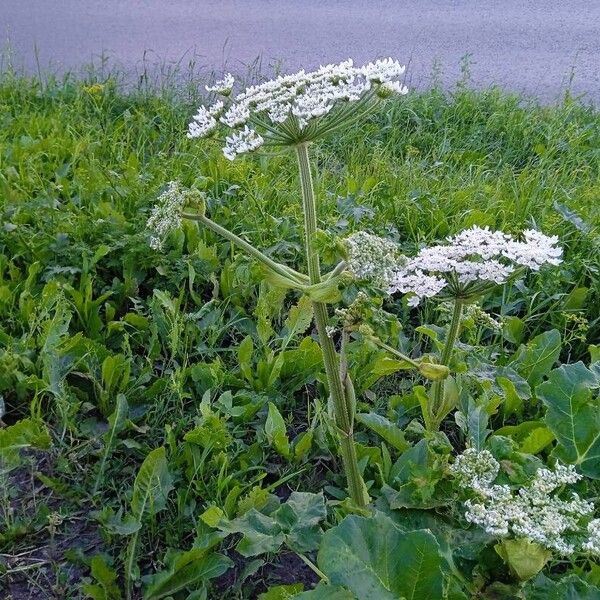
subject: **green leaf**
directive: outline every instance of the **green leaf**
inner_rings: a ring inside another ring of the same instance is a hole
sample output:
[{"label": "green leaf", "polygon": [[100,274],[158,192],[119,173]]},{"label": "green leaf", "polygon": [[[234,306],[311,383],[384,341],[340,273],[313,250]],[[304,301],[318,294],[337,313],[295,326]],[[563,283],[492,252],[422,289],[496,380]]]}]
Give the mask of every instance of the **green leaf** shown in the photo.
[{"label": "green leaf", "polygon": [[0,428],[0,472],[7,471],[12,469],[18,466],[20,458],[20,451],[28,448],[47,449],[51,446],[51,440],[50,435],[44,424],[34,419],[26,418],[10,426],[4,428]]},{"label": "green leaf", "polygon": [[97,493],[103,476],[106,462],[114,447],[118,436],[125,428],[127,416],[129,408],[125,396],[118,393],[114,412],[109,417],[109,430],[104,436],[104,452],[99,467],[93,490],[93,496]]},{"label": "green leaf", "polygon": [[287,338],[290,339],[297,335],[305,332],[313,321],[313,304],[308,296],[303,295],[295,306],[291,307],[285,323],[287,330]]},{"label": "green leaf", "polygon": [[238,349],[238,361],[243,375],[247,381],[252,382],[253,378],[252,373],[252,359],[254,351],[254,345],[251,336],[246,336],[239,346]]},{"label": "green leaf", "polygon": [[555,581],[540,574],[533,582],[529,582],[523,589],[523,598],[527,600],[600,600],[600,589],[589,584],[576,575],[569,575],[557,581]]},{"label": "green leaf", "polygon": [[233,565],[232,561],[227,557],[217,553],[206,554],[204,549],[194,548],[184,552],[169,552],[165,560],[167,568],[147,578],[147,586],[144,593],[144,600],[157,600],[174,595],[183,590],[194,591],[204,582],[221,575]]},{"label": "green leaf", "polygon": [[535,543],[524,539],[505,539],[494,547],[499,556],[504,560],[513,574],[521,581],[525,581],[532,578],[540,572],[548,561],[552,557],[552,553]]},{"label": "green leaf", "polygon": [[502,427],[493,433],[498,436],[506,436],[515,440],[519,445],[519,451],[525,453],[532,454],[536,454],[540,452],[555,439],[554,435],[542,421],[526,421],[517,425]]},{"label": "green leaf", "polygon": [[96,555],[90,560],[91,574],[92,577],[98,584],[86,584],[82,586],[84,593],[94,600],[121,600],[122,596],[117,581],[117,573],[109,566],[101,555]]},{"label": "green leaf", "polygon": [[410,444],[406,439],[403,431],[386,418],[376,413],[360,413],[356,415],[356,420],[376,433],[381,437],[389,444],[398,450],[402,452],[409,448]]},{"label": "green leaf", "polygon": [[295,584],[273,586],[266,592],[259,594],[257,600],[289,600],[293,598],[297,598],[299,593],[304,590],[304,585],[300,582]]},{"label": "green leaf", "polygon": [[545,375],[547,375],[557,361],[559,357],[561,346],[561,338],[560,333],[556,330],[550,330],[539,335],[532,340],[526,345],[521,346],[512,359],[509,365],[525,378],[532,387],[540,383]]},{"label": "green leaf", "polygon": [[[131,516],[140,526],[145,516],[152,516],[166,507],[168,495],[173,486],[166,459],[165,447],[159,447],[149,453],[142,464],[134,481],[131,503]],[[139,575],[137,567],[137,543],[140,527],[133,533],[128,545],[125,567],[125,574],[128,596],[131,596],[132,584]]]},{"label": "green leaf", "polygon": [[145,515],[154,515],[166,507],[167,497],[173,486],[166,459],[166,452],[164,447],[158,447],[147,455],[140,468],[134,482],[131,504],[131,512],[138,521],[142,521]]},{"label": "green leaf", "polygon": [[583,474],[592,478],[600,478],[600,402],[597,392],[599,382],[594,373],[581,362],[569,365],[564,365],[552,371],[547,381],[537,387],[537,394],[547,408],[544,421],[556,437],[558,442],[553,454],[564,462],[577,465]]},{"label": "green leaf", "polygon": [[318,556],[318,565],[333,585],[341,585],[351,590],[358,600],[397,600],[401,598],[408,600],[437,600],[443,597],[444,578],[441,567],[442,560],[437,542],[430,532],[423,530],[401,532],[390,518],[379,512],[372,517],[347,516],[339,525],[325,532]]},{"label": "green leaf", "polygon": [[308,430],[303,432],[296,437],[294,441],[294,459],[299,462],[304,459],[311,449],[314,435],[312,430]]},{"label": "green leaf", "polygon": [[327,517],[327,512],[324,498],[322,493],[317,494],[301,492],[291,492],[289,499],[275,511],[272,516],[279,524],[286,535],[286,542],[297,551],[304,552],[317,549],[321,538],[321,531],[319,523]]},{"label": "green leaf", "polygon": [[220,522],[219,529],[228,534],[240,533],[244,536],[237,545],[236,549],[242,556],[249,557],[268,552],[274,552],[278,550],[285,538],[280,526],[274,519],[263,514],[252,508],[241,517],[235,519],[228,522]]},{"label": "green leaf", "polygon": [[268,413],[265,425],[265,434],[270,445],[273,446],[278,453],[285,458],[290,458],[290,446],[286,431],[285,423],[283,418],[276,406],[271,402],[269,402]]},{"label": "green leaf", "polygon": [[506,340],[514,344],[518,344],[522,342],[525,325],[521,318],[514,316],[509,316],[505,318],[503,325],[503,335]]},{"label": "green leaf", "polygon": [[338,586],[328,585],[324,583],[320,583],[314,590],[303,592],[293,596],[293,600],[356,600],[356,597],[349,591],[342,587]]}]

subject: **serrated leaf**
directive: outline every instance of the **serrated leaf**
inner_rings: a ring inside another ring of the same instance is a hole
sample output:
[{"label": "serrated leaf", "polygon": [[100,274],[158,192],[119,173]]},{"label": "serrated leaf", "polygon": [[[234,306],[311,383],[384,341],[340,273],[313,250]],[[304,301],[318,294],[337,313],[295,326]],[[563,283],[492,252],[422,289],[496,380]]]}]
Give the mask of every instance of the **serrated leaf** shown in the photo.
[{"label": "serrated leaf", "polygon": [[379,512],[369,518],[354,516],[346,517],[340,524],[325,533],[318,555],[318,567],[326,574],[332,584],[344,586],[353,592],[358,600],[397,600],[402,597],[408,600],[438,600],[443,597],[444,577],[442,571],[442,560],[438,544],[430,532],[423,530],[401,532],[390,518]]},{"label": "serrated leaf", "polygon": [[592,371],[585,367],[582,362],[569,365],[564,365],[552,371],[547,381],[536,387],[537,395],[543,402],[547,409],[544,421],[557,438],[558,443],[553,454],[563,462],[577,465],[582,474],[592,478],[600,479],[600,401],[598,397],[598,379]]},{"label": "serrated leaf", "polygon": [[311,324],[313,319],[313,304],[308,296],[303,295],[295,306],[291,307],[285,323],[287,330],[287,337],[291,338],[296,335],[303,334]]},{"label": "serrated leaf", "polygon": [[511,572],[521,581],[525,581],[532,578],[540,572],[548,561],[552,557],[552,553],[548,550],[535,543],[525,539],[506,539],[495,546],[495,550],[508,566]]}]

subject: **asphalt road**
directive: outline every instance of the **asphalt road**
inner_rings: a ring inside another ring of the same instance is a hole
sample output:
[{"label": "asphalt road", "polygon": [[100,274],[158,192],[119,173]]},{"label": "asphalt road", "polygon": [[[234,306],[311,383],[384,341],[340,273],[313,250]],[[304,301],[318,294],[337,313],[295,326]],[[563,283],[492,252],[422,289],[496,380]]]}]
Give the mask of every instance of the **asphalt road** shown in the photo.
[{"label": "asphalt road", "polygon": [[600,0],[177,0],[0,0],[0,39],[8,40],[14,65],[35,72],[38,61],[43,70],[61,71],[78,68],[103,54],[114,64],[133,74],[143,71],[144,65],[156,68],[180,61],[185,70],[191,61],[200,69],[242,71],[260,55],[263,71],[278,63],[287,70],[350,58],[360,62],[383,56],[394,56],[409,64],[409,81],[418,88],[429,85],[434,70],[446,86],[460,78],[462,57],[470,55],[471,82],[478,87],[496,84],[550,101],[559,97],[566,87],[600,104]]}]

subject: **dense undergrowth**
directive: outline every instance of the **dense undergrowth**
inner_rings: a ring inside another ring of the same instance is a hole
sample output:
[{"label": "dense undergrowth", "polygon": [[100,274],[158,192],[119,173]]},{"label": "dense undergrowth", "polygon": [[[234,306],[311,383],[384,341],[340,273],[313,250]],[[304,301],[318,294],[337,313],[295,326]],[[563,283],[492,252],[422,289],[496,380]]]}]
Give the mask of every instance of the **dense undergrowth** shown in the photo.
[{"label": "dense undergrowth", "polygon": [[[366,526],[360,515],[340,523],[351,511],[333,454],[321,355],[301,298],[265,286],[255,265],[225,241],[187,221],[160,253],[150,249],[145,225],[151,207],[167,181],[177,180],[208,193],[213,218],[289,265],[304,268],[295,165],[287,153],[249,157],[231,163],[222,157],[218,144],[185,139],[185,127],[199,100],[193,93],[125,93],[111,81],[39,81],[5,74],[0,81],[0,401],[3,486],[0,501],[0,587],[12,598],[119,598],[127,592],[144,598],[287,598],[319,581],[314,552],[323,528],[353,540]],[[493,538],[462,520],[457,497],[449,492],[448,456],[490,438],[497,458],[513,464],[513,484],[539,460],[581,462],[550,450],[564,442],[535,390],[559,363],[597,362],[600,337],[600,112],[568,97],[558,106],[540,106],[497,90],[477,92],[461,86],[449,94],[435,89],[393,101],[358,127],[339,133],[316,149],[321,228],[336,237],[364,229],[397,240],[408,252],[475,224],[516,233],[530,226],[559,237],[565,254],[562,266],[519,281],[484,298],[481,306],[502,325],[497,329],[474,317],[463,321],[462,355],[479,357],[471,384],[486,415],[475,443],[467,400],[458,407],[464,419],[449,417],[424,457],[413,386],[422,381],[395,368],[383,351],[353,341],[350,354],[360,416],[356,428],[360,461],[371,496],[379,508],[376,526],[390,536],[389,517],[404,531],[417,527],[431,528],[449,565],[447,597],[560,597],[559,584],[590,588],[600,581],[596,564],[545,560],[547,578],[522,593],[520,569],[493,547]],[[384,326],[397,345],[413,352],[425,352],[448,321],[447,308],[430,303],[413,310],[400,299],[385,301],[385,310],[398,316]],[[585,466],[587,496],[596,496],[600,466]],[[570,569],[583,577],[575,583],[553,584],[551,579]],[[352,598],[352,582],[324,597]],[[327,533],[318,558],[331,554],[332,534]],[[429,539],[403,539],[394,546],[428,544]],[[390,598],[401,595],[391,582]]]}]

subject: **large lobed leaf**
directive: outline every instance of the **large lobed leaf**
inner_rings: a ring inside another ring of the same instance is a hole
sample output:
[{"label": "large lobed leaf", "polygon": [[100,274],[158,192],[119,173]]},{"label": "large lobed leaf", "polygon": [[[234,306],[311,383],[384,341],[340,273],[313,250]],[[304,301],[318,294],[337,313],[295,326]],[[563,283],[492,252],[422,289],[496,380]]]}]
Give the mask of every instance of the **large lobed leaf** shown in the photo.
[{"label": "large lobed leaf", "polygon": [[439,600],[443,595],[444,577],[442,571],[442,560],[439,547],[433,535],[427,530],[401,532],[389,517],[379,512],[372,517],[347,516],[339,525],[325,532],[318,556],[318,565],[333,585],[341,585],[352,591],[358,600],[397,600],[402,597],[408,600]]},{"label": "large lobed leaf", "polygon": [[600,401],[598,394],[599,380],[595,373],[586,367],[582,362],[569,365],[564,365],[552,371],[547,381],[537,387],[537,394],[547,408],[545,419],[546,424],[556,437],[558,442],[553,454],[564,462],[577,465],[580,471],[589,477],[600,478]]}]

